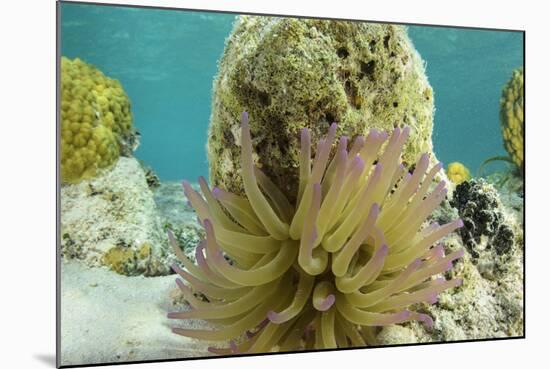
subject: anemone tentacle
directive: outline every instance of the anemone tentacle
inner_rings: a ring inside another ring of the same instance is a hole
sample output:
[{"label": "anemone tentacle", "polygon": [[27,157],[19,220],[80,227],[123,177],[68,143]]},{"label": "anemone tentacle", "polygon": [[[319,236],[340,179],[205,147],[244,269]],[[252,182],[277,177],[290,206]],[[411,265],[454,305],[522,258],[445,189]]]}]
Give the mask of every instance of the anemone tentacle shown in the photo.
[{"label": "anemone tentacle", "polygon": [[[410,134],[410,127],[396,128],[389,134],[372,129],[367,136],[356,137],[348,151],[348,137],[342,136],[337,140],[334,157],[329,157],[338,131],[335,122],[330,126],[326,137],[317,142],[315,158],[311,158],[311,136],[308,129],[301,129],[299,184],[296,204],[291,204],[283,192],[254,164],[252,139],[247,114],[243,113],[241,120],[241,164],[245,196],[235,195],[217,187],[211,189],[203,178],[199,179],[202,195],[184,181],[184,191],[207,235],[196,250],[196,264],[181,251],[172,233],[168,233],[170,243],[183,266],[174,265],[173,269],[181,276],[177,283],[192,310],[168,313],[170,319],[202,319],[214,325],[212,330],[173,328],[174,333],[200,339],[226,342],[227,348],[212,347],[208,350],[215,354],[226,354],[307,349],[364,346],[375,342],[376,327],[416,320],[431,328],[433,317],[413,310],[415,303],[436,303],[438,294],[461,285],[462,279],[433,278],[452,268],[453,262],[464,255],[462,249],[446,255],[440,240],[463,225],[460,218],[443,225],[428,222],[429,216],[447,195],[444,181],[433,186],[434,179],[442,167],[441,163],[429,168],[429,157],[426,153],[419,158],[411,174],[400,161],[401,151]],[[200,300],[197,294],[206,296],[207,301]]]}]

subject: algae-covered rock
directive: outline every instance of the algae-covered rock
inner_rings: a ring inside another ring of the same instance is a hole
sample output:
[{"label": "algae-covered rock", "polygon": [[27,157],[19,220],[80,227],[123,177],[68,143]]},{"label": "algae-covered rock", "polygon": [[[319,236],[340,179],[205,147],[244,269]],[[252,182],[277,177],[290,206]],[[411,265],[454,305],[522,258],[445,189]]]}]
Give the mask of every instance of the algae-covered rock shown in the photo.
[{"label": "algae-covered rock", "polygon": [[[493,185],[479,179],[473,179],[458,186],[448,206],[443,207],[435,220],[455,216],[457,211],[464,222],[464,227],[447,237],[443,242],[447,253],[460,249],[465,249],[466,253],[444,277],[448,278],[459,278],[463,280],[462,286],[446,291],[439,295],[437,302],[433,305],[423,304],[418,309],[428,314],[435,320],[432,330],[416,322],[406,323],[419,342],[440,342],[444,341],[519,336],[524,335],[523,252],[524,245],[523,232],[523,202],[503,200],[512,198],[509,192],[511,188],[503,187],[496,191]],[[390,344],[403,343],[401,339],[411,332],[405,331],[386,331],[382,330],[379,335],[380,344]],[[506,235],[509,231],[514,235],[510,240]]]},{"label": "algae-covered rock", "polygon": [[[490,276],[486,276],[475,263],[475,258],[468,253],[449,271],[447,277],[463,278],[463,285],[451,291],[446,291],[440,295],[436,304],[432,305],[425,305],[424,310],[434,318],[434,326],[432,330],[427,330],[422,326],[413,322],[411,326],[417,337],[419,342],[434,342],[519,336],[523,335],[523,324],[524,320],[523,311],[523,253],[519,247],[512,250],[505,269],[500,272],[499,278],[495,280]],[[459,237],[455,235],[447,241],[447,246],[451,249],[464,248]]]},{"label": "algae-covered rock", "polygon": [[423,62],[411,43],[404,26],[358,22],[323,20],[241,16],[237,20],[219,65],[219,72],[214,84],[213,103],[208,142],[208,152],[210,167],[210,179],[214,184],[233,192],[241,193],[239,117],[243,111],[249,111],[256,163],[293,201],[297,190],[298,162],[300,128],[307,127],[311,130],[313,142],[326,133],[330,124],[336,120],[338,124],[338,134],[353,137],[374,128],[390,131],[396,126],[410,125],[413,131],[405,149],[404,162],[413,164],[421,152],[432,152],[433,93],[425,75]]},{"label": "algae-covered rock", "polygon": [[417,343],[417,338],[413,330],[408,327],[403,326],[399,325],[389,325],[381,328],[379,333],[376,336],[377,344],[382,345],[387,345],[409,343]]},{"label": "algae-covered rock", "polygon": [[137,159],[121,157],[110,171],[101,174],[96,178],[62,186],[61,191],[61,254],[64,259],[79,259],[89,266],[106,266],[120,274],[129,275],[161,275],[170,273],[170,265],[174,258],[168,245],[166,234],[151,191],[148,186],[144,172]]}]

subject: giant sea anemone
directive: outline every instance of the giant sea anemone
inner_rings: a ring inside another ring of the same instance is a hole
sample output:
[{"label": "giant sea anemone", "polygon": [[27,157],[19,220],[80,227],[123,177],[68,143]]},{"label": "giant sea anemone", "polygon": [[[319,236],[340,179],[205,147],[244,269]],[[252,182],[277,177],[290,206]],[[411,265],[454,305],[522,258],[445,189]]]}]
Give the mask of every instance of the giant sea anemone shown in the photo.
[{"label": "giant sea anemone", "polygon": [[196,249],[196,264],[184,255],[169,231],[169,239],[185,270],[174,264],[173,268],[187,283],[178,278],[177,283],[192,308],[188,311],[168,313],[168,317],[175,319],[202,319],[212,324],[213,329],[172,328],[174,333],[203,340],[229,342],[229,348],[209,348],[212,352],[222,354],[365,346],[375,342],[375,327],[417,320],[429,327],[433,324],[432,317],[411,309],[418,303],[435,303],[438,293],[461,284],[461,280],[435,277],[452,268],[452,262],[463,255],[462,250],[446,255],[439,240],[463,225],[460,218],[445,225],[425,224],[428,217],[444,198],[447,192],[444,181],[431,185],[442,164],[429,168],[429,156],[423,154],[410,174],[400,162],[401,151],[410,133],[410,128],[395,128],[390,137],[384,132],[371,130],[367,137],[358,136],[348,151],[348,139],[344,136],[339,139],[333,159],[329,160],[337,126],[332,123],[326,137],[318,142],[315,158],[311,161],[311,139],[308,129],[301,130],[300,182],[296,205],[291,204],[286,197],[254,163],[247,112],[242,114],[241,163],[245,198],[215,187],[211,190],[203,178],[199,179],[202,196],[184,181],[184,191],[205,230],[206,237]]}]

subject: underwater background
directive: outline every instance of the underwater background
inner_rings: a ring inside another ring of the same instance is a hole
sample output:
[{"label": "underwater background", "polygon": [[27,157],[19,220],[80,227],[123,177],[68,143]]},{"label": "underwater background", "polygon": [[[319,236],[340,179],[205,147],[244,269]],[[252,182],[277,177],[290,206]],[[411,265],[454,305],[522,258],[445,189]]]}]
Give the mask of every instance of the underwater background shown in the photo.
[{"label": "underwater background", "polygon": [[[105,75],[119,80],[131,100],[134,125],[141,134],[141,144],[135,153],[136,157],[153,168],[161,180],[195,179],[199,176],[208,176],[208,166],[205,147],[211,108],[211,93],[218,62],[236,15],[220,13],[120,7],[61,3],[61,54],[70,58],[78,57],[98,67]],[[435,109],[433,140],[435,154],[445,165],[454,161],[461,161],[474,173],[486,158],[505,154],[499,120],[499,101],[502,89],[513,69],[523,65],[523,33],[515,32],[409,25],[408,33],[426,65],[426,73],[434,91]],[[491,170],[502,168],[503,164],[491,164]]]}]

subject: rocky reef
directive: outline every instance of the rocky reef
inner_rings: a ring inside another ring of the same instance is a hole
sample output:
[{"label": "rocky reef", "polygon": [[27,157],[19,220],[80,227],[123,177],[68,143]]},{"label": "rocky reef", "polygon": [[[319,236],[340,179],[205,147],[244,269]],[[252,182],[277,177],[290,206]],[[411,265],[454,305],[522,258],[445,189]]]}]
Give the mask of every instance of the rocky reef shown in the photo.
[{"label": "rocky reef", "polygon": [[487,179],[472,179],[457,186],[449,200],[434,216],[434,220],[446,219],[455,216],[457,212],[464,221],[464,227],[443,240],[447,251],[466,248],[464,257],[455,262],[455,266],[445,277],[463,278],[464,284],[456,289],[441,294],[437,302],[432,305],[425,304],[419,309],[433,316],[435,323],[433,329],[428,330],[422,325],[414,322],[401,326],[384,327],[377,335],[380,344],[395,344],[402,343],[456,341],[468,339],[480,339],[519,336],[523,335],[524,314],[523,277],[524,248],[523,231],[523,201],[514,190],[514,185],[497,187],[495,183],[502,183],[500,175]]},{"label": "rocky reef", "polygon": [[456,187],[451,204],[456,207],[465,225],[459,232],[465,245],[472,256],[476,260],[480,258],[480,253],[487,252],[495,253],[500,257],[504,255],[508,255],[514,243],[515,233],[512,228],[513,224],[506,219],[506,214],[500,201],[497,191],[494,186],[481,179],[477,179],[462,183]]},{"label": "rocky reef", "polygon": [[135,158],[121,157],[112,169],[101,174],[94,179],[81,181],[77,184],[64,185],[61,189],[61,255],[66,260],[77,259],[92,267],[106,266],[120,274],[129,275],[143,275],[150,276],[171,274],[170,265],[174,261],[174,256],[168,246],[165,229],[170,225],[180,237],[181,245],[189,245],[187,251],[193,250],[193,240],[198,240],[197,232],[189,223],[193,216],[191,212],[185,209],[180,189],[178,193],[180,201],[172,207],[181,209],[179,218],[172,217],[170,222],[165,217],[164,207],[158,207],[155,201],[155,196],[149,188],[144,170]]},{"label": "rocky reef", "polygon": [[411,127],[411,137],[404,150],[403,161],[412,165],[421,153],[429,151],[435,164],[432,148],[433,93],[424,71],[424,64],[407,35],[405,27],[395,25],[323,20],[242,16],[237,19],[220,61],[218,74],[214,83],[212,110],[208,140],[208,152],[212,184],[235,193],[242,193],[242,184],[239,173],[240,143],[239,118],[242,111],[248,111],[251,117],[251,129],[256,163],[294,202],[298,181],[298,163],[300,128],[310,128],[313,143],[326,134],[331,123],[338,122],[337,136],[346,135],[351,139],[364,134],[371,128],[382,129],[390,133],[394,127],[407,125]]}]

